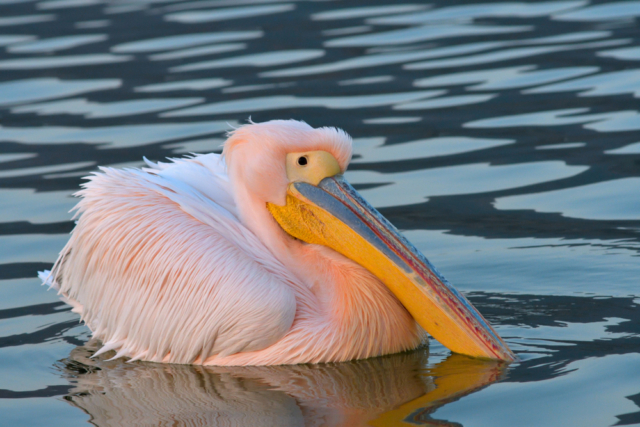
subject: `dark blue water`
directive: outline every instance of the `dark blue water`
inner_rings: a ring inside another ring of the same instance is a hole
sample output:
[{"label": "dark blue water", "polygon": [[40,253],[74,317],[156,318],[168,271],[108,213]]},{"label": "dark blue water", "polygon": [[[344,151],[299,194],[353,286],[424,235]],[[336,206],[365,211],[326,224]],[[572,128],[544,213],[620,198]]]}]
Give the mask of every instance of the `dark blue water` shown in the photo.
[{"label": "dark blue water", "polygon": [[[445,425],[450,426],[585,426],[640,425],[640,59],[640,2],[537,1],[489,3],[435,0],[427,4],[384,1],[163,0],[0,0],[0,424],[10,426],[142,426],[357,426]],[[217,150],[229,128],[249,118],[258,121],[291,117],[318,126],[340,126],[355,138],[355,155],[347,178],[388,218],[479,308],[522,359],[509,367],[453,355],[436,342],[415,352],[341,364],[220,369],[88,359],[97,346],[77,317],[35,278],[37,270],[50,268],[74,225],[68,213],[81,179],[100,165],[138,167],[144,155],[151,160]]]}]

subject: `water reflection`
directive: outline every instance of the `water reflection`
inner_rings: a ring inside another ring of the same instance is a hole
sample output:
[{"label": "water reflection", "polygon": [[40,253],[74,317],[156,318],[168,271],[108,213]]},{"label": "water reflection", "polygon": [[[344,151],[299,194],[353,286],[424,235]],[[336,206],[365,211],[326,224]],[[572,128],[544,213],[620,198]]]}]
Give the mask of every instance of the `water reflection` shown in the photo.
[{"label": "water reflection", "polygon": [[91,416],[92,423],[97,426],[148,425],[231,426],[362,426],[366,425],[389,426],[405,423],[413,425],[450,425],[444,421],[430,419],[429,414],[439,407],[504,378],[505,366],[498,362],[476,360],[453,354],[437,364],[428,364],[428,349],[353,362],[331,364],[261,367],[210,367],[113,362],[88,358],[97,348],[90,345],[75,349],[60,368],[73,387],[65,399]]}]

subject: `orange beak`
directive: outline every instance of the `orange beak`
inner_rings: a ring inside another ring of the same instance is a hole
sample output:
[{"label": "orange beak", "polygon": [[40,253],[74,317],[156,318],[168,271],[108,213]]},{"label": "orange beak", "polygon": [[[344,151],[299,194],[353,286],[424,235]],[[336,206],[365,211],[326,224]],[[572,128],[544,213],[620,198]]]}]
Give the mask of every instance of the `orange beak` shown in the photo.
[{"label": "orange beak", "polygon": [[474,357],[513,361],[516,357],[490,325],[462,294],[458,292],[404,236],[376,210],[367,203],[341,174],[321,179],[317,186],[306,182],[294,182],[289,185],[286,206],[268,204],[268,208],[281,227],[291,235],[308,243],[325,245],[358,263],[376,275],[393,293],[424,329],[451,351]]}]

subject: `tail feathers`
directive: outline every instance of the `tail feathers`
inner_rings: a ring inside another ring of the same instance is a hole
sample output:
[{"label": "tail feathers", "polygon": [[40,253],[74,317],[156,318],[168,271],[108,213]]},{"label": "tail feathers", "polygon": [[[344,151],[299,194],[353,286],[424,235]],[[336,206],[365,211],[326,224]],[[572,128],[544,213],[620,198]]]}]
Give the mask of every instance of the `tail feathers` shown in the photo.
[{"label": "tail feathers", "polygon": [[[112,350],[117,350],[121,349],[124,343],[124,340],[116,340],[105,343],[97,352],[96,352],[90,357],[94,358],[101,355],[102,354]],[[113,358],[113,359],[117,358],[117,356]]]}]

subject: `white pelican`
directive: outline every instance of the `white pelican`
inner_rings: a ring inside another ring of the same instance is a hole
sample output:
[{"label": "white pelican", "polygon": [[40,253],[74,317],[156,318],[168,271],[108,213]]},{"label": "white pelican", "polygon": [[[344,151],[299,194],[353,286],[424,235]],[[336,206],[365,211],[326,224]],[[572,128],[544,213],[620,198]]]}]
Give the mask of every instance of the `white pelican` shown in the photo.
[{"label": "white pelican", "polygon": [[246,125],[231,132],[221,155],[209,154],[154,164],[144,170],[101,168],[77,194],[83,197],[77,206],[79,218],[70,239],[46,279],[104,344],[99,353],[116,350],[116,357],[171,363],[215,365],[264,365],[333,362],[377,356],[412,349],[425,341],[424,329],[452,351],[476,357],[513,361],[512,352],[475,308],[443,278],[425,258],[342,178],[351,158],[352,142],[346,132],[333,128],[313,128],[300,121],[273,121]]}]

